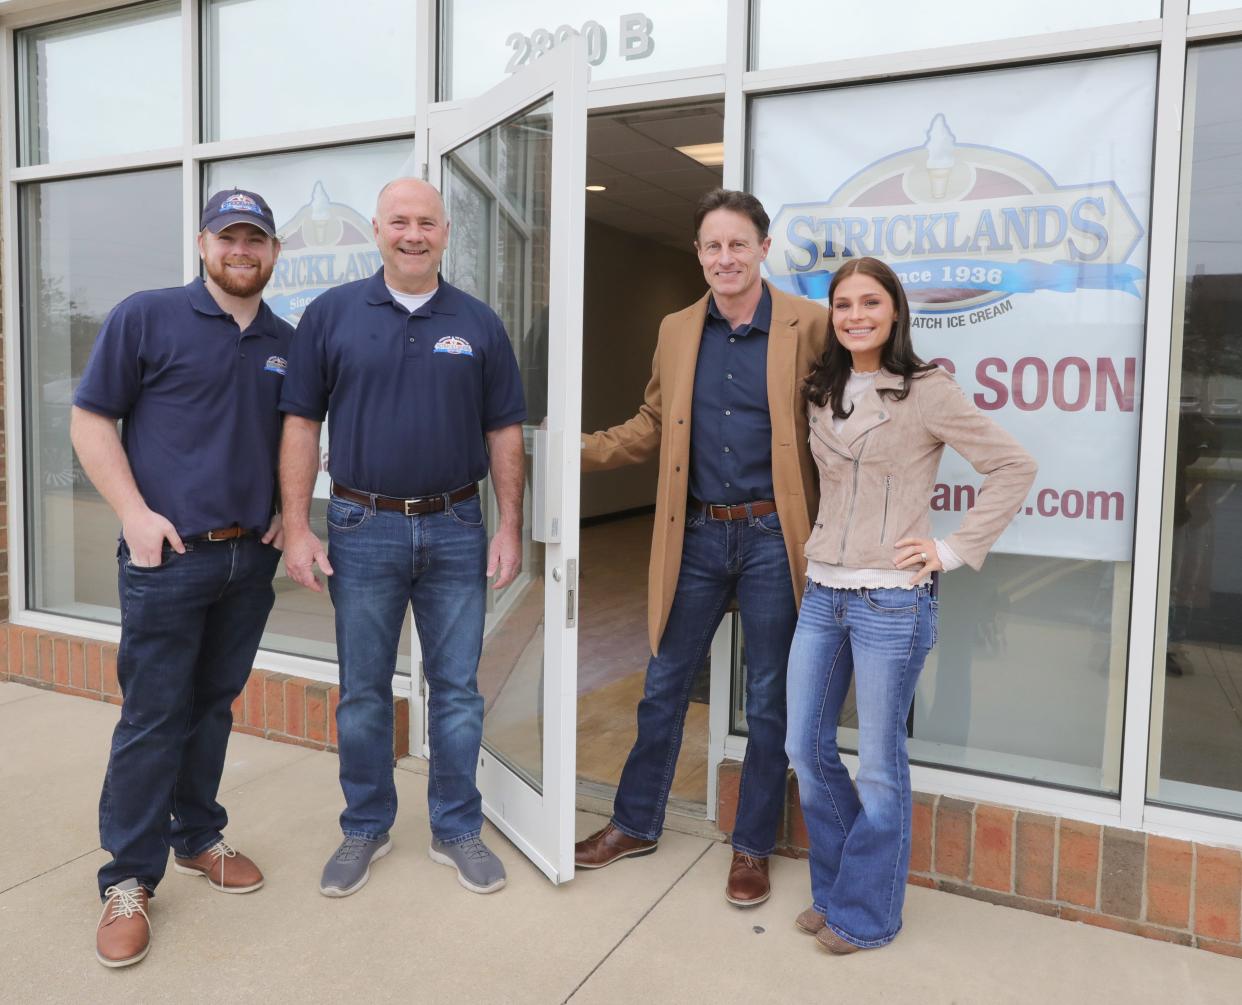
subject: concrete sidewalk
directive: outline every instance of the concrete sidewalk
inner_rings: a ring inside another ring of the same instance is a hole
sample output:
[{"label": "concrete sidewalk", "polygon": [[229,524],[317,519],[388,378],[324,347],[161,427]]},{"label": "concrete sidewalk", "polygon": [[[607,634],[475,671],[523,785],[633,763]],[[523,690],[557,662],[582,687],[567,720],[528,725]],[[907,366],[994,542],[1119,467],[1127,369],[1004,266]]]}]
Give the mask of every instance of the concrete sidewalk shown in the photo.
[{"label": "concrete sidewalk", "polygon": [[[94,960],[95,872],[107,857],[98,847],[96,807],[116,706],[0,682],[0,998],[7,1002],[287,1001],[613,1003],[644,1002],[1119,1002],[1234,1003],[1242,998],[1241,961],[911,887],[902,936],[883,951],[833,958],[793,928],[792,919],[809,901],[807,863],[774,858],[774,895],[767,904],[745,912],[728,906],[721,893],[730,850],[707,839],[667,833],[656,856],[621,863],[555,888],[489,825],[485,836],[505,861],[511,881],[502,893],[482,898],[462,890],[451,871],[429,861],[424,776],[398,771],[400,810],[393,854],[376,866],[370,885],[352,898],[329,900],[317,894],[318,872],[339,839],[335,821],[341,807],[336,756],[234,734],[222,789],[232,821],[227,837],[264,867],[268,884],[255,894],[230,898],[170,869],[153,904],[154,942],[145,962],[112,972]],[[579,834],[598,826],[600,819],[582,814]]]}]

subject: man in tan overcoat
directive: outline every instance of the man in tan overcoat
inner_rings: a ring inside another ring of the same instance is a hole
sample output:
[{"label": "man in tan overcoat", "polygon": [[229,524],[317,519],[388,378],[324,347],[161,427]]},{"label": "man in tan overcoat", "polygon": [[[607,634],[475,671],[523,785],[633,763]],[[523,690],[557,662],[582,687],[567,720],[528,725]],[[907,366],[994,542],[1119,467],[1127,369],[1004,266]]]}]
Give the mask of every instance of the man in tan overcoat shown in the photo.
[{"label": "man in tan overcoat", "polygon": [[692,306],[664,318],[643,405],[628,422],[584,437],[582,470],[604,470],[644,461],[659,452],[660,466],[649,578],[648,628],[652,654],[638,711],[638,736],[622,774],[610,824],[576,845],[576,865],[596,869],[624,857],[653,853],[661,833],[693,679],[705,661],[712,638],[732,600],[738,600],[746,646],[748,742],[732,839],[734,852],[725,897],[738,907],[760,904],[770,896],[768,866],[784,804],[786,769],[785,672],[805,574],[803,551],[818,504],[818,480],[808,445],[808,426],[800,385],[826,347],[829,314],[822,306],[772,289],[759,272],[770,247],[769,218],[759,201],[747,193],[717,189],[702,197],[695,214],[695,247],[710,290]]}]

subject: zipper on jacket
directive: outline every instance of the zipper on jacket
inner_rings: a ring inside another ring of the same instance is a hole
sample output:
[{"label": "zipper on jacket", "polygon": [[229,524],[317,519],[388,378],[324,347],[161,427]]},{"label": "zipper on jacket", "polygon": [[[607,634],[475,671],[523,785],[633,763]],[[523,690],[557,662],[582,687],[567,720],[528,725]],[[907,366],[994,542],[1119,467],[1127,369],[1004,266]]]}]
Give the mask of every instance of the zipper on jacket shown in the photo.
[{"label": "zipper on jacket", "polygon": [[857,456],[852,458],[853,480],[850,504],[842,535],[838,565],[843,564],[846,544],[855,509],[858,489],[859,471],[860,461],[869,435],[869,431],[864,436]]},{"label": "zipper on jacket", "polygon": [[891,474],[885,476],[885,492],[880,543],[885,542],[890,492],[891,478]]}]

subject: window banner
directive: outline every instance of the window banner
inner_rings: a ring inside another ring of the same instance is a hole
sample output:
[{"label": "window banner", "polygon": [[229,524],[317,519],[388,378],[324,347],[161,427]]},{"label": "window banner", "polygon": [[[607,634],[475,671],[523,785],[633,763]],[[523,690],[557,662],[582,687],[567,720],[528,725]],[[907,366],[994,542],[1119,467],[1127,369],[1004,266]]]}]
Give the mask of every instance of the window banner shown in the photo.
[{"label": "window banner", "polygon": [[[1016,436],[1036,457],[1041,467],[1035,486],[997,548],[1012,553],[1114,561],[1130,560],[1136,483],[1156,68],[1155,54],[1144,54],[757,98],[752,105],[751,151],[753,189],[773,218],[766,276],[779,288],[825,302],[832,275],[846,260],[867,254],[883,259],[900,275],[910,300],[915,351],[951,370],[974,404]],[[983,479],[953,450],[946,450],[931,503],[935,533],[944,537],[958,525]]]}]

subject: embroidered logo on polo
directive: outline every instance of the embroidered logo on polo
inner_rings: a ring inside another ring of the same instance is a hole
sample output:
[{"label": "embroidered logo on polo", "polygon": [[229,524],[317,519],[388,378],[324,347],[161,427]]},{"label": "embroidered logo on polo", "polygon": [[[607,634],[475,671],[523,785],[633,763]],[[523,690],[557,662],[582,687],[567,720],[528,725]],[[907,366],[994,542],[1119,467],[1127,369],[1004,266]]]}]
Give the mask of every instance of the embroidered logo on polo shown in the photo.
[{"label": "embroidered logo on polo", "polygon": [[287,361],[284,357],[273,355],[268,358],[264,367],[264,371],[276,373],[283,376],[287,373]]},{"label": "embroidered logo on polo", "polygon": [[469,342],[462,338],[455,336],[444,336],[436,342],[433,349],[433,353],[443,353],[453,355],[473,356],[473,351]]},{"label": "embroidered logo on polo", "polygon": [[1145,275],[1142,265],[1129,262],[1143,235],[1143,227],[1117,184],[1110,180],[1063,184],[1021,153],[957,140],[944,115],[936,114],[927,128],[924,143],[895,153],[863,168],[824,201],[782,206],[772,221],[773,244],[766,264],[772,281],[783,289],[817,299],[826,297],[832,274],[851,257],[869,255],[884,259],[897,271],[916,310],[926,313],[956,313],[991,304],[1016,294],[1102,289],[1138,297]]},{"label": "embroidered logo on polo", "polygon": [[254,199],[243,193],[233,193],[220,205],[220,212],[245,212],[257,215],[263,215],[260,207]]}]

